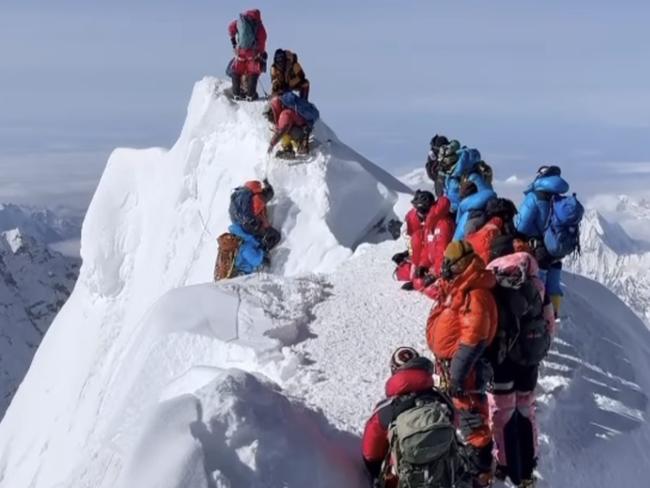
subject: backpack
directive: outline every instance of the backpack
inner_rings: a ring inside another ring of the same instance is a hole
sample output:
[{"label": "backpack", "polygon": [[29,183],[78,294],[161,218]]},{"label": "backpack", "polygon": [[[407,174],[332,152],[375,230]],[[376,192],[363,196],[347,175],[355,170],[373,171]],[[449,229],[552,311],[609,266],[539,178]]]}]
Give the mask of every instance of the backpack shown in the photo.
[{"label": "backpack", "polygon": [[255,20],[242,14],[240,14],[237,24],[237,49],[255,49],[257,46],[257,34],[259,26],[259,23]]},{"label": "backpack", "polygon": [[242,241],[236,236],[230,233],[224,233],[218,237],[218,252],[214,272],[214,282],[224,279],[228,279],[233,277],[237,274],[235,264],[236,258]]},{"label": "backpack", "polygon": [[249,189],[245,187],[237,187],[231,195],[229,213],[232,223],[237,224],[246,232],[253,235],[257,235],[260,230],[260,222],[256,217],[253,210],[253,192]]},{"label": "backpack", "polygon": [[468,473],[466,456],[457,435],[450,406],[439,397],[419,397],[412,395],[407,397],[403,401],[412,402],[412,406],[398,414],[389,427],[389,437],[392,466],[398,478],[398,488],[418,488],[422,487],[441,488],[471,488],[471,478]]},{"label": "backpack", "polygon": [[[494,271],[498,285],[493,289],[498,307],[499,323],[497,333],[489,354],[493,363],[500,364],[507,358],[520,366],[532,366],[540,364],[547,354],[551,344],[551,336],[544,314],[544,304],[538,287],[534,280],[539,279],[529,274],[531,256],[526,253],[516,253],[504,257],[488,266]],[[534,268],[535,274],[538,268]]]},{"label": "backpack", "polygon": [[579,226],[584,214],[584,208],[577,198],[575,194],[570,196],[554,195],[551,197],[549,215],[543,237],[544,246],[548,252],[553,258],[560,259],[580,250],[580,237]]},{"label": "backpack", "polygon": [[315,105],[291,92],[287,92],[282,95],[281,101],[284,106],[294,110],[304,119],[311,128],[319,118],[320,115],[318,110]]}]

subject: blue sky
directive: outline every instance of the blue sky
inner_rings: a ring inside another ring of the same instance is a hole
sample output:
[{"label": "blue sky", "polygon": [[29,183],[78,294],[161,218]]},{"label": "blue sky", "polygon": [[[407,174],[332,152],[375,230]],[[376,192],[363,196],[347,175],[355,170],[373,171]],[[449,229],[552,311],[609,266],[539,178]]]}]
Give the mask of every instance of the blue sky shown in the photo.
[{"label": "blue sky", "polygon": [[207,74],[222,75],[230,52],[225,26],[242,9],[259,6],[268,29],[270,50],[283,46],[297,51],[312,83],[312,95],[327,123],[350,145],[383,166],[399,174],[423,161],[431,134],[440,131],[480,150],[503,178],[515,173],[524,179],[542,163],[553,161],[563,166],[575,189],[583,193],[644,191],[650,182],[650,36],[647,32],[650,7],[647,2],[563,1],[434,1],[311,2],[287,1],[123,1],[56,1],[4,0],[0,12],[0,171],[0,199],[84,208],[111,149],[117,146],[170,146],[179,132],[193,82]]}]

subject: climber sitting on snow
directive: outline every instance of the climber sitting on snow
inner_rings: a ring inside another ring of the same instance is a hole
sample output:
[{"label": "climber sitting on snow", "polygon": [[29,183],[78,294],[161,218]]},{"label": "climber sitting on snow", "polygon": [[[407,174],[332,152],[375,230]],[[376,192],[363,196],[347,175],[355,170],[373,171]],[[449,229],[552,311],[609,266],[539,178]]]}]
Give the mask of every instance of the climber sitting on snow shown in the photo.
[{"label": "climber sitting on snow", "polygon": [[301,98],[308,99],[310,85],[300,64],[297,55],[289,50],[277,49],[274,55],[274,60],[271,69],[272,95],[278,96],[290,91],[298,91]]},{"label": "climber sitting on snow", "polygon": [[267,34],[261,19],[261,14],[259,10],[253,9],[240,14],[239,19],[235,20],[229,24],[228,30],[235,56],[228,66],[227,73],[232,79],[233,99],[240,99],[255,100],[258,98],[257,91],[257,84],[260,74],[266,71],[266,62],[267,58],[266,47]]},{"label": "climber sitting on snow", "polygon": [[219,244],[220,250],[215,271],[215,280],[232,277],[238,274],[249,274],[260,269],[263,264],[268,264],[268,254],[279,242],[281,238],[280,232],[273,228],[268,221],[267,210],[267,204],[274,196],[274,189],[266,179],[263,183],[256,180],[246,182],[244,186],[236,188],[232,194],[229,208],[229,212],[232,223],[229,227],[229,233],[219,237]]},{"label": "climber sitting on snow", "polygon": [[305,99],[298,97],[294,92],[287,92],[280,96],[273,97],[269,108],[266,112],[268,119],[275,125],[274,134],[269,144],[268,153],[272,152],[275,146],[280,143],[282,148],[276,153],[277,157],[291,159],[298,155],[302,156],[309,154],[309,139],[314,125],[320,116],[316,107]]}]

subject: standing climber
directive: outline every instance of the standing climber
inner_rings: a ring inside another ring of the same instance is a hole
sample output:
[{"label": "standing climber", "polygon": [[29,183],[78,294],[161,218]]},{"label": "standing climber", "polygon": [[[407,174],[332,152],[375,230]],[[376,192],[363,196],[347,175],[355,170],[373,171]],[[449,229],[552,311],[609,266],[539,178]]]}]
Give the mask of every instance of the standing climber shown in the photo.
[{"label": "standing climber", "polygon": [[291,92],[287,92],[282,95],[273,97],[266,112],[268,118],[275,126],[274,132],[268,148],[268,153],[272,152],[275,146],[280,143],[282,148],[276,153],[276,157],[291,159],[297,156],[303,156],[309,154],[309,140],[313,127],[319,116],[318,110],[313,104]]},{"label": "standing climber", "polygon": [[450,199],[452,207],[452,211],[456,212],[461,199],[460,195],[460,191],[462,183],[467,181],[475,184],[479,192],[492,189],[492,170],[490,166],[482,160],[480,152],[476,149],[462,147],[453,154],[457,161],[453,166],[445,181],[445,195]]},{"label": "standing climber", "polygon": [[273,62],[271,69],[272,95],[276,96],[281,95],[288,91],[298,91],[300,97],[307,100],[309,95],[310,85],[300,64],[297,55],[289,50],[277,49],[275,52]]},{"label": "standing climber", "polygon": [[494,338],[497,328],[497,308],[491,291],[495,284],[495,276],[486,270],[483,262],[474,252],[470,245],[464,241],[453,241],[446,248],[443,266],[443,279],[438,283],[439,297],[428,319],[426,335],[428,344],[436,358],[436,365],[444,390],[448,391],[459,414],[459,425],[461,432],[469,446],[475,487],[489,486],[492,475],[492,436],[488,420],[489,412],[486,391],[491,375],[489,364],[484,356],[485,351]]},{"label": "standing climber", "polygon": [[546,296],[543,282],[538,278],[539,270],[536,260],[528,253],[518,252],[491,261],[487,268],[495,274],[497,284],[493,291],[498,308],[498,329],[496,337],[487,352],[494,370],[493,390],[489,397],[491,422],[493,430],[497,467],[495,476],[503,481],[508,476],[515,486],[529,488],[536,484],[533,473],[537,460],[537,433],[535,392],[540,364],[548,352],[555,323],[552,305]]},{"label": "standing climber", "polygon": [[[460,144],[456,141],[450,146],[450,142],[446,136],[437,134],[430,140],[430,150],[428,154],[425,169],[428,176],[434,183],[434,191],[437,198],[444,194],[444,185],[446,176],[457,160],[456,151],[460,148]],[[452,148],[447,151],[448,145]]]},{"label": "standing climber", "polygon": [[[390,364],[391,376],[385,384],[386,399],[377,405],[365,426],[362,443],[362,455],[373,486],[393,488],[404,486],[415,488],[424,488],[432,486],[454,486],[458,488],[471,488],[471,477],[467,471],[467,463],[454,426],[454,407],[448,397],[435,389],[432,376],[433,366],[430,360],[420,356],[412,347],[399,347],[391,356]],[[414,435],[413,425],[418,425],[418,433],[426,435]]]},{"label": "standing climber", "polygon": [[[244,186],[236,188],[231,195],[229,212],[232,223],[229,228],[229,233],[238,239],[239,245],[238,249],[232,253],[234,260],[232,267],[233,273],[230,277],[239,274],[248,274],[258,270],[264,264],[268,264],[269,258],[268,253],[279,243],[281,236],[279,231],[272,227],[268,219],[267,210],[267,204],[274,196],[273,186],[266,180],[262,182],[255,180],[246,182]],[[225,262],[219,266],[224,267]]]},{"label": "standing climber", "polygon": [[535,179],[524,192],[525,196],[515,223],[518,233],[526,239],[543,272],[545,284],[556,314],[558,317],[563,294],[560,284],[562,265],[562,258],[579,249],[579,227],[584,211],[582,206],[575,196],[564,196],[569,190],[569,184],[561,177],[561,169],[556,166],[541,166]]},{"label": "standing climber", "polygon": [[453,240],[462,240],[467,235],[480,229],[487,221],[486,208],[490,200],[496,199],[496,194],[491,187],[485,187],[479,190],[477,183],[465,179],[461,184],[459,195],[460,201],[457,208],[456,221],[456,227]]},{"label": "standing climber", "polygon": [[267,54],[266,47],[267,34],[261,19],[261,14],[259,10],[253,9],[241,13],[238,18],[229,24],[228,31],[235,56],[228,67],[227,71],[232,80],[233,98],[237,100],[244,98],[250,101],[258,99],[257,84],[260,74],[266,71]]}]

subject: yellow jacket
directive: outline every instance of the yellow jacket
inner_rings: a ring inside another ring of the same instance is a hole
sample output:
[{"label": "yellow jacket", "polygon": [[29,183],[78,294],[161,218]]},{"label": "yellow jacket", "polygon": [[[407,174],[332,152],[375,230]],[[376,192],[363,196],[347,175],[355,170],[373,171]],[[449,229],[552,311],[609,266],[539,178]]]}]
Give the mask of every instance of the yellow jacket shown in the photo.
[{"label": "yellow jacket", "polygon": [[275,96],[286,91],[294,90],[298,90],[309,84],[304,72],[297,59],[297,55],[290,51],[286,51],[286,65],[284,70],[278,68],[274,62],[271,68],[272,92]]}]

